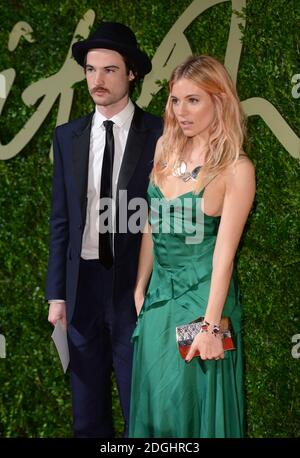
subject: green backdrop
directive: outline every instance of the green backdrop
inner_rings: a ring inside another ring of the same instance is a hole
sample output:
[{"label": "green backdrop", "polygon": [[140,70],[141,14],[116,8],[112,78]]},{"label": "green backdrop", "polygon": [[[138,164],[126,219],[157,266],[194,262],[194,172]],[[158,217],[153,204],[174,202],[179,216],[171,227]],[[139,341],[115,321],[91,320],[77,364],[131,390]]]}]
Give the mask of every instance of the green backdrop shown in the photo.
[{"label": "green backdrop", "polygon": [[[5,335],[7,358],[0,360],[0,437],[68,437],[72,435],[69,378],[63,375],[57,355],[50,341],[51,327],[47,321],[47,305],[43,299],[48,250],[48,223],[50,203],[52,165],[49,159],[49,150],[56,121],[58,105],[57,101],[44,123],[30,143],[13,159],[0,162],[0,333]],[[259,116],[249,118],[247,151],[256,166],[257,188],[256,199],[238,253],[238,269],[244,309],[244,338],[247,435],[251,437],[300,437],[300,359],[292,357],[292,335],[300,334],[299,279],[297,269],[299,265],[299,164],[283,147]],[[171,27],[190,4],[191,0],[109,0],[72,0],[42,2],[37,0],[11,1],[0,0],[0,72],[12,66],[17,71],[16,79],[0,119],[0,137],[2,145],[10,142],[37,107],[28,108],[22,103],[21,94],[29,85],[58,71],[64,62],[76,25],[89,8],[96,12],[96,24],[103,19],[120,21],[133,28],[141,45],[151,57]],[[263,97],[274,105],[296,134],[300,135],[299,116],[300,99],[292,98],[292,76],[300,71],[299,46],[300,2],[296,0],[248,0],[246,10],[246,26],[243,32],[243,47],[238,76],[238,90],[242,101],[250,97]],[[185,34],[195,54],[211,54],[224,61],[231,15],[231,2],[225,2],[211,8],[191,23]],[[33,29],[34,43],[29,43],[23,38],[14,52],[7,50],[8,35],[17,21],[27,21]],[[71,115],[72,120],[90,111],[92,107],[84,82],[76,85]],[[147,109],[161,115],[166,98],[166,90],[162,88]],[[115,392],[114,409],[117,434],[121,436],[122,422]]]}]

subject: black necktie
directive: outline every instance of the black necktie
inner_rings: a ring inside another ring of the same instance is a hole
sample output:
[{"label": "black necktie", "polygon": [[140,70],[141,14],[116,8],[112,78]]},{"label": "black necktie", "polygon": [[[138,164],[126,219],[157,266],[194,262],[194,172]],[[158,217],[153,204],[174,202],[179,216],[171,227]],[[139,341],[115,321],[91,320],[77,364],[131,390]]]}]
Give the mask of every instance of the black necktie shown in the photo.
[{"label": "black necktie", "polygon": [[[113,171],[114,151],[113,122],[108,120],[103,122],[103,124],[106,130],[106,136],[103,160],[102,165],[100,199],[100,210],[99,219],[100,223],[99,230],[99,258],[101,262],[107,269],[111,267],[113,263],[113,256],[112,245],[113,241],[112,234],[112,179]],[[109,204],[104,206],[104,198],[110,199],[106,202]],[[101,216],[104,211],[106,215]],[[106,233],[104,231],[106,227]]]}]

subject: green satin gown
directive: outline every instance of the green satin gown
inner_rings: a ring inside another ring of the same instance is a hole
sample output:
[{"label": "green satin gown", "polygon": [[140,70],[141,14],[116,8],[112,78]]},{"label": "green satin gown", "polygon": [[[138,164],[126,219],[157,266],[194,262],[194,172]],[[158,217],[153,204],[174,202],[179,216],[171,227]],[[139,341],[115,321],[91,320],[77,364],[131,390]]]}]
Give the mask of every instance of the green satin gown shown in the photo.
[{"label": "green satin gown", "polygon": [[220,218],[204,215],[201,209],[201,200],[204,190],[197,194],[190,192],[183,194],[172,200],[166,200],[159,188],[150,183],[148,190],[148,199],[151,210],[149,220],[152,227],[154,250],[153,270],[144,303],[133,336],[134,350],[129,437],[178,438],[234,438],[243,436],[243,405],[241,327],[241,310],[235,273],[232,277],[222,315],[231,318],[236,349],[225,353],[225,360],[202,360],[195,356],[189,364],[180,357],[176,341],[176,326],[188,323],[204,315],[209,295],[211,280],[213,255]]}]

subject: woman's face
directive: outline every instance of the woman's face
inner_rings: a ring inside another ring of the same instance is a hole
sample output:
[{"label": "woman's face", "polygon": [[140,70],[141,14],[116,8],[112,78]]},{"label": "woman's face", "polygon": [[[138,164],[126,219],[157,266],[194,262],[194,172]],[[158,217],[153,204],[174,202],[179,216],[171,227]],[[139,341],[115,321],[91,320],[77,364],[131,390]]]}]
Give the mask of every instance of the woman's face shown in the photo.
[{"label": "woman's face", "polygon": [[174,114],[184,134],[188,137],[200,136],[208,140],[209,128],[214,119],[215,109],[212,99],[209,93],[199,87],[189,79],[185,78],[182,78],[175,82],[171,91],[171,101]]}]

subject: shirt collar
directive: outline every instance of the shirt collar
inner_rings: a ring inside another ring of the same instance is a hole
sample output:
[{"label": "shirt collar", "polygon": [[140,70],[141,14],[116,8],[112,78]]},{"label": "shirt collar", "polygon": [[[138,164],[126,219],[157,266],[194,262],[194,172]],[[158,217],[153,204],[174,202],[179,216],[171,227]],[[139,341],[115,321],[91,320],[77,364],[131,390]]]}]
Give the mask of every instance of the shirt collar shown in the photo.
[{"label": "shirt collar", "polygon": [[[120,112],[113,116],[113,117],[109,119],[114,122],[118,127],[122,127],[126,122],[133,114],[134,110],[134,106],[133,102],[129,99],[128,103],[124,109]],[[95,108],[94,120],[94,124],[100,127],[107,118],[102,114]]]}]

